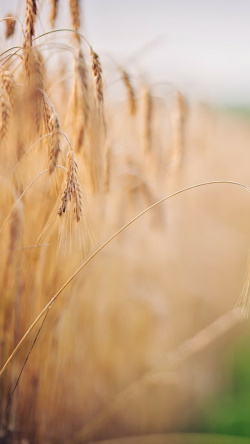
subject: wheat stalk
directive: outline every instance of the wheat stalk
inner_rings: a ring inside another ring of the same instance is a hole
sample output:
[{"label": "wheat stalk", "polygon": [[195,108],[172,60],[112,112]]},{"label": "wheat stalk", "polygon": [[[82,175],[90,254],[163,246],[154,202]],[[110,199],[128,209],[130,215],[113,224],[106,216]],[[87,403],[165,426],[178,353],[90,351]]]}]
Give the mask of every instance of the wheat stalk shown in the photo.
[{"label": "wheat stalk", "polygon": [[[79,267],[69,278],[57,292],[50,300],[36,318],[27,330],[3,366],[0,371],[0,378],[14,357],[24,341],[26,339],[42,317],[50,310],[54,303],[58,298],[65,288],[70,284],[86,265],[90,262],[109,244],[119,235],[130,226],[137,220],[156,207],[162,203],[176,196],[188,191],[198,188],[211,185],[225,184],[232,185],[240,187],[244,189],[250,193],[250,188],[243,184],[239,182],[233,181],[228,181],[219,180],[215,181],[212,181],[200,183],[184,188],[175,192],[164,197],[147,208],[133,218],[104,242],[101,246],[94,251],[89,258],[82,263]],[[29,186],[30,187],[33,183],[39,177],[43,174],[49,170],[41,172],[36,178]],[[2,227],[0,231],[0,234],[10,216],[10,212]],[[60,213],[63,212],[63,207],[60,207]],[[61,203],[64,204],[64,199]],[[12,212],[16,205],[15,203]],[[66,183],[67,186],[67,180]]]}]

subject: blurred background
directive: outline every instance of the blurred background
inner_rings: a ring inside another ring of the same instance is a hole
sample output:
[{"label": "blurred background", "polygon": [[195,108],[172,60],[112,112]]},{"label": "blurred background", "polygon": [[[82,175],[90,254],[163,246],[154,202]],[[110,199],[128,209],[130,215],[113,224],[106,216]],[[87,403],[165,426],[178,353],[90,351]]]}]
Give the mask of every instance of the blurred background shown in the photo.
[{"label": "blurred background", "polygon": [[[248,0],[178,0],[174,1],[166,0],[139,0],[135,2],[131,0],[81,0],[84,10],[82,30],[102,57],[102,61],[107,64],[107,57],[112,56],[120,63],[124,63],[136,72],[146,73],[150,82],[168,81],[173,82],[181,90],[194,98],[211,102],[236,106],[249,104],[250,72],[250,61],[248,56],[250,48],[250,32],[248,20],[250,13],[250,4]],[[23,16],[23,0],[12,0],[8,2],[1,0],[0,7],[1,17],[11,13],[19,17]],[[68,25],[69,9],[67,2],[61,2],[60,9],[56,24],[57,28]],[[37,35],[45,29],[43,17],[48,9],[48,0],[39,0],[39,8],[42,13],[37,30]]]}]

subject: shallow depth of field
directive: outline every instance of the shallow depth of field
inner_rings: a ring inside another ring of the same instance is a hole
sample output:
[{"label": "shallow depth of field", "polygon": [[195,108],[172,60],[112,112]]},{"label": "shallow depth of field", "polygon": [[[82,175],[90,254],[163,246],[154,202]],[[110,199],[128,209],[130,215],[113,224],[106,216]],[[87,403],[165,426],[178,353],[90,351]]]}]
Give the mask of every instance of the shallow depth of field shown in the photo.
[{"label": "shallow depth of field", "polygon": [[[97,54],[82,25],[84,3],[77,0],[41,1],[27,0],[20,3],[19,16],[0,21],[6,37],[1,43],[0,76],[0,443],[40,444],[65,443],[80,444],[104,440],[108,443],[241,443],[250,441],[250,387],[249,322],[247,318],[249,306],[249,206],[250,118],[247,112],[212,106],[189,97],[175,85],[175,79],[157,84],[148,81],[146,71],[131,75],[127,66],[111,56]],[[57,27],[57,13],[63,2],[67,11],[63,30]],[[165,197],[166,199],[138,217],[140,213]]]}]

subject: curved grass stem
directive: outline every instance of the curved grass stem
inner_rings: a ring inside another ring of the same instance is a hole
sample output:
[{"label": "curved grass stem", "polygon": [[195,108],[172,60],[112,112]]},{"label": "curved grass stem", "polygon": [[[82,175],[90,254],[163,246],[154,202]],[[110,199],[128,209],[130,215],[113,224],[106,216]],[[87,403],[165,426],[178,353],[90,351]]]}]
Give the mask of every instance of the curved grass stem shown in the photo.
[{"label": "curved grass stem", "polygon": [[89,43],[85,36],[82,35],[82,34],[75,30],[70,28],[59,28],[61,29],[57,29],[46,32],[34,38],[33,41],[37,40],[38,39],[47,35],[48,35],[59,32],[71,32],[77,35],[82,39],[84,40],[87,45],[88,45],[91,50],[92,47],[90,43]]},{"label": "curved grass stem", "polygon": [[[199,183],[182,189],[168,195],[159,200],[141,212],[128,222],[103,243],[100,247],[96,249],[92,255],[85,261],[80,265],[78,269],[74,272],[57,292],[50,300],[33,322],[20,340],[11,354],[0,371],[0,377],[4,372],[7,367],[27,337],[42,317],[47,314],[58,297],[63,291],[73,280],[87,264],[91,261],[114,239],[137,220],[145,214],[157,206],[173,197],[193,189],[205,186],[212,185],[225,184],[229,184],[241,187],[250,192],[250,188],[243,184],[235,181],[219,180],[211,181]],[[32,185],[37,178],[49,170],[45,170],[30,184],[28,188]],[[26,189],[23,194],[27,191],[27,187]],[[10,213],[8,217],[9,219]]]},{"label": "curved grass stem", "polygon": [[[13,212],[16,207],[20,201],[26,193],[30,188],[36,181],[38,179],[44,174],[50,171],[47,169],[39,173],[26,188],[23,192],[19,197],[12,207],[3,224],[0,230],[0,235]],[[60,165],[57,165],[56,167],[64,169],[66,169],[66,168]]]}]

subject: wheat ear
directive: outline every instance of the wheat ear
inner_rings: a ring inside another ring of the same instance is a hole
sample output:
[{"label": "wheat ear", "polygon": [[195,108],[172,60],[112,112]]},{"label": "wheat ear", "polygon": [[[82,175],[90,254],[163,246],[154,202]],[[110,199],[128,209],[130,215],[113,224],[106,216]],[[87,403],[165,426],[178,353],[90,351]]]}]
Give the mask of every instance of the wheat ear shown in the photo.
[{"label": "wheat ear", "polygon": [[128,94],[128,102],[129,106],[130,114],[133,115],[136,113],[136,105],[135,94],[133,86],[132,86],[130,78],[127,72],[123,69],[121,70],[122,74],[122,78]]},{"label": "wheat ear", "polygon": [[8,133],[9,125],[11,114],[11,108],[10,103],[8,99],[7,94],[3,91],[0,98],[0,140],[3,142],[5,140]]},{"label": "wheat ear", "polygon": [[[71,16],[73,28],[76,31],[78,31],[80,27],[80,7],[79,0],[70,0],[69,3]],[[79,42],[80,41],[80,37],[79,35],[75,33],[74,35],[75,39]]]},{"label": "wheat ear", "polygon": [[28,47],[32,46],[32,37],[34,36],[35,30],[35,20],[37,12],[37,9],[36,0],[26,0],[26,20],[25,39],[25,46]]},{"label": "wheat ear", "polygon": [[58,11],[58,6],[59,0],[51,0],[51,4],[50,19],[50,23],[52,28],[54,28],[54,26]]},{"label": "wheat ear", "polygon": [[73,150],[70,148],[67,155],[67,170],[65,186],[61,199],[61,204],[57,212],[59,216],[62,216],[65,212],[69,201],[73,200],[74,211],[76,222],[80,221],[82,214],[82,205],[83,199],[82,195],[81,188],[78,178],[78,167]]},{"label": "wheat ear", "polygon": [[15,30],[16,20],[12,19],[11,14],[6,17],[6,27],[5,36],[7,40],[9,38],[14,34]]},{"label": "wheat ear", "polygon": [[98,101],[101,104],[103,101],[103,90],[102,73],[101,62],[100,64],[99,56],[94,52],[92,48],[91,47],[90,51],[92,63],[92,70],[95,82],[96,94]]},{"label": "wheat ear", "polygon": [[60,127],[58,118],[57,114],[53,111],[52,111],[50,119],[49,118],[48,128],[51,133],[49,147],[49,173],[51,174],[55,169],[57,162],[58,157],[60,150]]},{"label": "wheat ear", "polygon": [[175,105],[172,118],[173,126],[173,143],[172,166],[172,172],[175,172],[182,164],[185,152],[185,130],[187,114],[187,108],[185,100],[183,95],[179,91],[175,98]]},{"label": "wheat ear", "polygon": [[150,90],[148,86],[145,86],[144,89],[144,152],[148,154],[151,150],[152,136],[152,98]]},{"label": "wheat ear", "polygon": [[15,82],[13,74],[9,71],[5,70],[2,70],[0,76],[0,81],[2,89],[5,91],[8,97],[10,104],[13,110],[15,108],[16,98],[16,82]]}]

